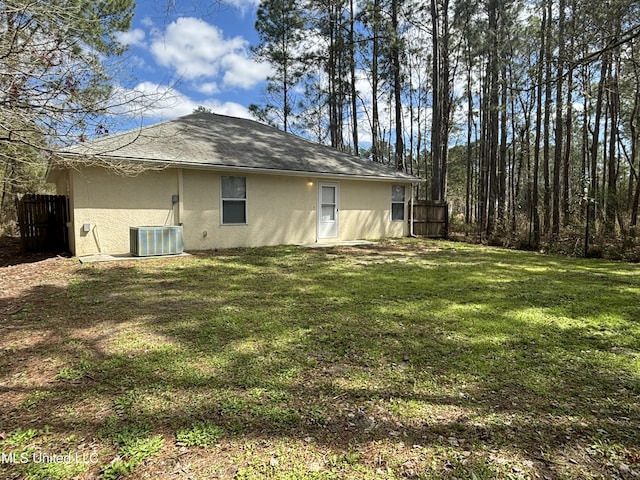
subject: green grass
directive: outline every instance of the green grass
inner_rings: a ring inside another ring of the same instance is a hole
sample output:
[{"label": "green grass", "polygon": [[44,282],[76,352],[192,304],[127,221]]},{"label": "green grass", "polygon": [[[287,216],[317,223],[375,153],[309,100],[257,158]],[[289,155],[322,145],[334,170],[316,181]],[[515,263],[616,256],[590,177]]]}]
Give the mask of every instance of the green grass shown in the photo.
[{"label": "green grass", "polygon": [[216,444],[219,439],[223,436],[223,430],[219,427],[208,422],[200,421],[188,428],[182,429],[176,433],[176,444],[180,446],[194,447],[210,447]]},{"label": "green grass", "polygon": [[[454,243],[405,239],[381,243],[375,247],[311,250],[295,247],[242,249],[170,259],[74,266],[67,288],[47,293],[30,315],[34,331],[22,329],[0,341],[7,354],[0,357],[4,428],[0,442],[0,452],[33,451],[95,453],[95,460],[54,478],[174,477],[259,479],[492,478],[631,478],[640,473],[640,277],[638,265],[550,256]],[[0,464],[0,474],[38,478],[34,464]],[[46,360],[43,377],[33,378],[32,366]],[[24,301],[33,305],[38,291],[27,292]]]}]

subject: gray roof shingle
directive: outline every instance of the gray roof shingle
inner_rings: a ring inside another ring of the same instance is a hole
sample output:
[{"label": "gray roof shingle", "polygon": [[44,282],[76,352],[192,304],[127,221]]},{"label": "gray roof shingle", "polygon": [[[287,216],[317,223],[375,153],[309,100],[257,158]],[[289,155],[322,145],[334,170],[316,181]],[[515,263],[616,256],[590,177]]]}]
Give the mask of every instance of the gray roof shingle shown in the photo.
[{"label": "gray roof shingle", "polygon": [[394,180],[402,183],[420,181],[420,179],[382,164],[341,152],[328,146],[320,145],[269,126],[250,120],[207,113],[195,113],[132,131],[103,137],[62,150],[58,153],[65,157],[89,157],[96,156],[104,160],[112,159],[119,161],[150,162],[173,166],[180,166],[196,168],[252,170],[270,173],[348,177],[376,180]]}]

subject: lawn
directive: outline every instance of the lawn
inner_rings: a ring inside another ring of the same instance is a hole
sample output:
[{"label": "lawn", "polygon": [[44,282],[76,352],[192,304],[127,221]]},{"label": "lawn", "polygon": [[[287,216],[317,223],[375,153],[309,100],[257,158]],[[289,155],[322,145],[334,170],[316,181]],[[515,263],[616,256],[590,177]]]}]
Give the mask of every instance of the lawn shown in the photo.
[{"label": "lawn", "polygon": [[17,297],[0,297],[0,407],[0,476],[4,478],[107,478],[366,479],[383,478],[542,479],[639,478],[640,474],[640,273],[638,265],[574,259],[446,242],[403,239],[370,246],[310,250],[295,246],[198,253],[188,257],[81,265],[70,259],[58,259],[54,272],[44,273]]}]

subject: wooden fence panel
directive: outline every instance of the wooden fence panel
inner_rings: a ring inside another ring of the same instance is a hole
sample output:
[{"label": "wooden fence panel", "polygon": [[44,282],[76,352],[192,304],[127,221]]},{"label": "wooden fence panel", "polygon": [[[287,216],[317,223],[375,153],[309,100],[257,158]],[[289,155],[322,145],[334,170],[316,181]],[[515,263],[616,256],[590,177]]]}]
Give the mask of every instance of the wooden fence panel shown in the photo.
[{"label": "wooden fence panel", "polygon": [[427,202],[425,203],[418,203],[414,204],[413,209],[414,218],[413,225],[413,232],[415,235],[435,238],[446,238],[448,235],[448,204],[437,202]]},{"label": "wooden fence panel", "polygon": [[24,196],[17,201],[17,213],[23,249],[27,251],[48,251],[65,252],[69,250],[69,236],[67,224],[70,220],[68,198],[63,195],[37,195],[29,194]]}]

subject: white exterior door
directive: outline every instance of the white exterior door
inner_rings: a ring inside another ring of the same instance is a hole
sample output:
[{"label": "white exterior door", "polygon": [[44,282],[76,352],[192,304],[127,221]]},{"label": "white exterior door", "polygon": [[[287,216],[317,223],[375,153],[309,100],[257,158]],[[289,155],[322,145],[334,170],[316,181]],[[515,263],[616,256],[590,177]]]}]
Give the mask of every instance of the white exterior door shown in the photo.
[{"label": "white exterior door", "polygon": [[317,211],[318,227],[318,239],[322,239],[337,238],[339,233],[339,185],[336,183],[325,183],[321,182],[318,186],[318,207]]}]

